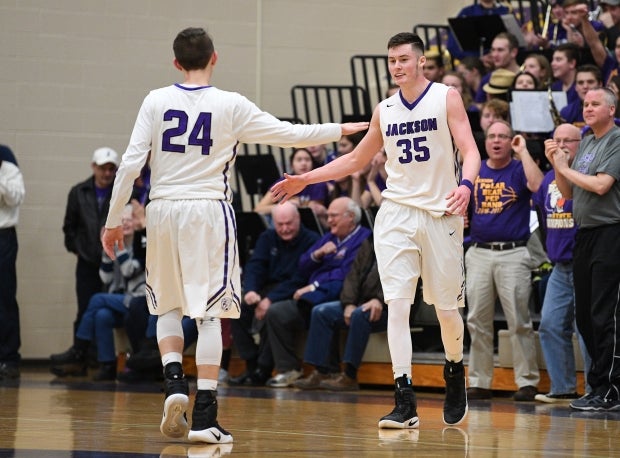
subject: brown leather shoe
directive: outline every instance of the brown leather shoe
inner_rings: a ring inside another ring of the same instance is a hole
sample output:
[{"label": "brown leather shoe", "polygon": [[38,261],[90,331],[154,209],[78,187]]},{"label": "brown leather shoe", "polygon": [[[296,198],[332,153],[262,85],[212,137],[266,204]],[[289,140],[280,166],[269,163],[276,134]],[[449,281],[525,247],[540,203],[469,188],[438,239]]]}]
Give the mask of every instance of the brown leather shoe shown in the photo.
[{"label": "brown leather shoe", "polygon": [[538,395],[537,388],[534,386],[529,385],[519,388],[517,392],[514,394],[513,399],[518,402],[530,402],[535,400],[536,393]]},{"label": "brown leather shoe", "polygon": [[308,390],[319,389],[321,382],[330,378],[330,374],[322,374],[315,369],[309,376],[301,379],[296,380],[293,384],[294,387],[304,390]]},{"label": "brown leather shoe", "polygon": [[350,391],[359,390],[359,386],[356,380],[349,377],[346,374],[342,373],[335,378],[324,380],[320,384],[320,388],[327,389],[333,391]]},{"label": "brown leather shoe", "polygon": [[471,387],[467,389],[467,400],[478,400],[491,399],[493,395],[492,390],[488,389],[481,388],[475,387]]}]

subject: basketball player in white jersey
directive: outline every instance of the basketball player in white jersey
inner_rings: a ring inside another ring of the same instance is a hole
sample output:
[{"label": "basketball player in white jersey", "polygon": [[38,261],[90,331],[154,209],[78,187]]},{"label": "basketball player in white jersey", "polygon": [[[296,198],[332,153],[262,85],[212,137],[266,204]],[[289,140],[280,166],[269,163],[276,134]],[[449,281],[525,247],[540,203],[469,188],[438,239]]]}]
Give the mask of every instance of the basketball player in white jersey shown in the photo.
[{"label": "basketball player in white jersey", "polygon": [[[374,236],[379,270],[388,310],[388,339],[395,381],[395,409],[379,421],[379,428],[416,428],[419,424],[411,378],[412,345],[408,318],[418,279],[422,277],[425,303],[434,304],[440,324],[446,359],[444,371],[446,391],[443,413],[444,423],[455,426],[466,417],[467,405],[463,360],[463,342],[464,324],[458,309],[464,305],[463,224],[474,180],[480,168],[480,158],[460,95],[455,89],[429,81],[422,75],[425,61],[423,42],[416,34],[400,32],[388,41],[388,60],[391,77],[400,88],[399,92],[379,103],[373,114],[368,133],[353,151],[320,168],[298,176],[290,176],[272,187],[274,198],[285,200],[311,183],[335,179],[362,169],[383,146],[386,152],[387,187],[374,226]],[[462,177],[459,184],[459,171],[455,145],[463,156]]]},{"label": "basketball player in white jersey", "polygon": [[179,33],[174,41],[174,66],[184,74],[184,82],[152,91],[146,97],[141,107],[127,148],[117,174],[102,243],[107,254],[114,258],[114,245],[122,246],[121,212],[130,197],[133,182],[148,159],[151,170],[150,202],[146,209],[147,235],[147,300],[151,313],[158,315],[157,334],[165,376],[165,402],[160,431],[167,436],[179,439],[187,434],[188,385],[182,369],[183,333],[180,320],[184,314],[196,319],[199,333],[196,351],[197,389],[188,440],[212,443],[231,443],[232,435],[217,424],[216,390],[222,349],[220,318],[238,318],[240,310],[240,277],[230,175],[240,142],[269,144],[287,147],[300,147],[335,141],[345,134],[367,129],[368,123],[309,125],[291,125],[263,112],[246,98],[236,93],[222,91],[208,84],[218,57],[210,37],[202,28],[188,28]]}]

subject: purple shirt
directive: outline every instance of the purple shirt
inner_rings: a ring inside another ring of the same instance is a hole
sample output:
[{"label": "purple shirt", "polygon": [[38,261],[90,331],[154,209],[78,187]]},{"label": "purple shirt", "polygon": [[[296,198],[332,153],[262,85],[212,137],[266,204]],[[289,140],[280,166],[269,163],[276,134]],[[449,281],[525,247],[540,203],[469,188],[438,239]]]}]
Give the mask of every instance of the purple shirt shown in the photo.
[{"label": "purple shirt", "polygon": [[572,261],[575,238],[578,228],[573,217],[573,203],[572,199],[564,199],[555,182],[555,171],[551,170],[545,176],[538,191],[531,196],[535,205],[540,209],[543,216],[543,225],[546,232],[546,247],[548,256],[551,261],[555,263]]},{"label": "purple shirt", "polygon": [[[567,105],[573,102],[580,101],[580,99],[577,93],[575,88],[575,84],[573,83],[566,92],[567,98]],[[562,81],[557,80],[552,83],[551,88],[552,91],[562,91]]]},{"label": "purple shirt", "polygon": [[[328,232],[315,243],[301,256],[299,263],[299,269],[300,273],[309,277],[309,283],[317,282],[322,283],[333,281],[343,281],[349,271],[358,250],[364,240],[369,237],[372,231],[358,224],[354,231],[342,240],[338,240],[336,236]],[[315,261],[312,257],[312,253],[329,241],[332,241],[337,247],[336,251],[324,256],[320,261]]]},{"label": "purple shirt", "polygon": [[531,192],[527,187],[527,182],[522,164],[519,160],[512,159],[508,165],[501,169],[493,169],[487,166],[487,161],[482,161],[479,176],[476,178],[470,204],[472,209],[470,224],[470,234],[472,242],[524,241],[529,239],[530,233],[529,225]]},{"label": "purple shirt", "polygon": [[307,185],[298,195],[300,199],[304,198],[310,201],[316,201],[326,205],[328,200],[329,192],[327,184],[324,182]]}]

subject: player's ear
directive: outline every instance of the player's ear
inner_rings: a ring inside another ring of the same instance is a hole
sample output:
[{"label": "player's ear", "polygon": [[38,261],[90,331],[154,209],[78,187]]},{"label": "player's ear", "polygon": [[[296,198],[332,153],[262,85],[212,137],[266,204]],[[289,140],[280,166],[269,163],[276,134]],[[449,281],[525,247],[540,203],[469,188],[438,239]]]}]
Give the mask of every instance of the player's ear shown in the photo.
[{"label": "player's ear", "polygon": [[182,71],[184,70],[182,66],[180,64],[177,59],[175,59],[173,60],[173,64],[178,70]]},{"label": "player's ear", "polygon": [[211,65],[214,67],[218,59],[218,55],[217,51],[214,51],[212,56],[211,59]]},{"label": "player's ear", "polygon": [[418,63],[423,66],[424,65],[426,61],[426,58],[423,54],[421,57],[420,55],[419,61]]}]

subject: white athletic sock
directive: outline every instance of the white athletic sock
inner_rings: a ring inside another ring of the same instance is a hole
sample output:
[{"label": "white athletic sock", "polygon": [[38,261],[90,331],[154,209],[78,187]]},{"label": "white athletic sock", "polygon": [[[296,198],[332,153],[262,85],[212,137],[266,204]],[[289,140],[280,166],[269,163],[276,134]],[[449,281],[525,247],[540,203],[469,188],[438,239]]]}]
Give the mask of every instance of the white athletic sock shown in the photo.
[{"label": "white athletic sock", "polygon": [[412,349],[411,336],[409,324],[410,301],[406,299],[395,299],[388,302],[388,318],[387,331],[388,343],[392,362],[392,366],[395,379],[404,375],[406,375],[411,378],[412,372],[411,362],[412,360]]}]

